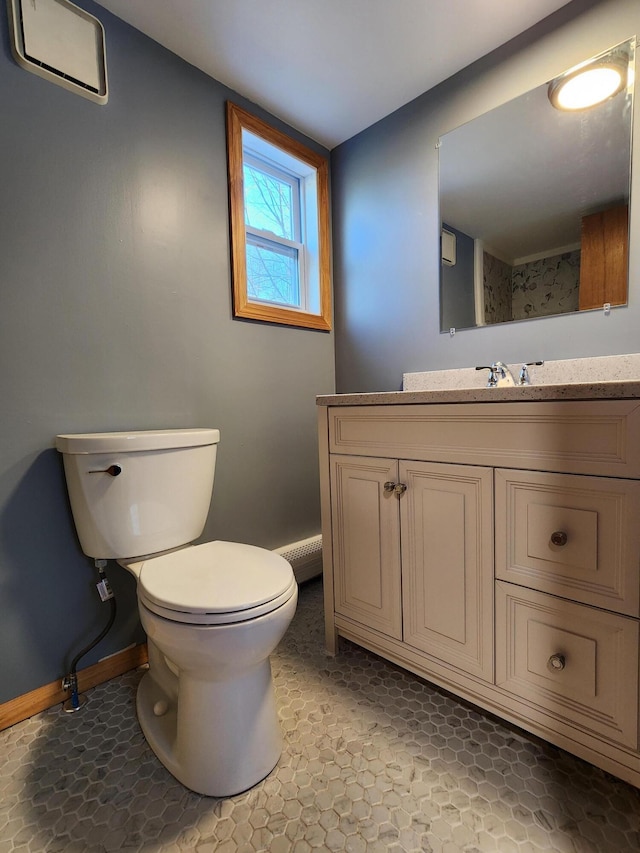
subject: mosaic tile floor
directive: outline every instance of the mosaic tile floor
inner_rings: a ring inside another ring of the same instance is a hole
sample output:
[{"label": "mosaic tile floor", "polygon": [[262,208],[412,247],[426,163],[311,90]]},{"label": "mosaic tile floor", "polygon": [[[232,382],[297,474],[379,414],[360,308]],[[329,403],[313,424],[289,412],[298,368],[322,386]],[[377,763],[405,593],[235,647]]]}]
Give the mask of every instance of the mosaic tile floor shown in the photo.
[{"label": "mosaic tile floor", "polygon": [[67,715],[54,708],[0,734],[0,853],[102,853],[106,851],[196,851],[200,853],[309,853],[313,851],[430,851],[434,853],[634,853],[640,852],[640,792],[555,748],[533,742],[346,642],[336,660],[327,659],[322,652],[322,598],[319,580],[302,586],[297,617],[272,661],[286,744],[279,766],[252,791],[226,800],[207,799],[182,788],[157,761],[137,727],[133,699],[140,673],[130,673],[88,692],[90,701],[80,714]]}]

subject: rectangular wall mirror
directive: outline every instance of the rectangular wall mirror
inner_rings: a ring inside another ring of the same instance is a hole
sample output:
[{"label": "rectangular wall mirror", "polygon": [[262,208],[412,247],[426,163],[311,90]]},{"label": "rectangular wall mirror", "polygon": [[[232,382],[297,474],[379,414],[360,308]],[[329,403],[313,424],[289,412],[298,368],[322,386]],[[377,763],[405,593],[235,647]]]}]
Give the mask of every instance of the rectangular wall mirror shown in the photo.
[{"label": "rectangular wall mirror", "polygon": [[[628,288],[628,213],[629,209],[635,39],[630,39],[558,77],[442,136],[439,143],[439,189],[441,228],[440,329],[445,331],[572,312],[626,304]],[[600,72],[619,69],[622,75],[617,91],[595,106],[566,109],[557,104],[556,92],[560,81],[570,80],[575,86],[576,71],[587,69]]]}]

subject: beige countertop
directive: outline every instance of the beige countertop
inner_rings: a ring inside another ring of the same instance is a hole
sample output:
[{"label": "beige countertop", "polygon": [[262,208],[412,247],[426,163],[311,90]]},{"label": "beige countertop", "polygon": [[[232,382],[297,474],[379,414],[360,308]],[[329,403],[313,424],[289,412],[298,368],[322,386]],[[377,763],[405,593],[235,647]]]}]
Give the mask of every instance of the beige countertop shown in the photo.
[{"label": "beige countertop", "polygon": [[490,388],[483,387],[446,389],[321,395],[316,398],[317,406],[355,406],[453,403],[549,401],[564,400],[629,399],[640,398],[640,379],[628,380],[585,382],[577,382],[561,384],[546,384],[512,387]]}]

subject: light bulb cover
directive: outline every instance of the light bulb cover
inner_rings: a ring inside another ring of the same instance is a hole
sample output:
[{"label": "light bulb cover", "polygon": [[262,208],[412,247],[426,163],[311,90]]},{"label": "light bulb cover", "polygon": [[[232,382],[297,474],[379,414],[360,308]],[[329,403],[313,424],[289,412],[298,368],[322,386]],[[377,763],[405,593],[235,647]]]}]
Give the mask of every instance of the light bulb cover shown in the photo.
[{"label": "light bulb cover", "polygon": [[548,97],[553,106],[559,110],[572,111],[589,109],[614,97],[627,86],[628,56],[618,53],[611,54],[583,64],[560,76],[551,81],[548,88]]}]

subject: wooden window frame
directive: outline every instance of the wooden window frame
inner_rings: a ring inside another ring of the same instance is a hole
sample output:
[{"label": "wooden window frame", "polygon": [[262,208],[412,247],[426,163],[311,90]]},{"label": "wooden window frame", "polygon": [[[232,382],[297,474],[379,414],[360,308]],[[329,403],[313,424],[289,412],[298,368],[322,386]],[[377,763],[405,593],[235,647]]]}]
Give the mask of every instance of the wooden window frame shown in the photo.
[{"label": "wooden window frame", "polygon": [[[227,143],[230,208],[231,249],[234,316],[267,322],[320,330],[331,330],[331,300],[328,165],[327,159],[231,102],[227,102]],[[318,215],[318,279],[317,284],[319,313],[315,313],[250,301],[247,292],[246,233],[244,210],[243,159],[242,130],[250,132],[312,167],[316,171]]]}]

